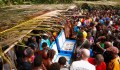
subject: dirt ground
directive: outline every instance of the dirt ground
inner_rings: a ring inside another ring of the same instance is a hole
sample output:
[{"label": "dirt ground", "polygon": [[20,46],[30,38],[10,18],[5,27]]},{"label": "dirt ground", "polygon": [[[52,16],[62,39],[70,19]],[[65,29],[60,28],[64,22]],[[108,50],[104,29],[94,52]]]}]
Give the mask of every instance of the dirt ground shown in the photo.
[{"label": "dirt ground", "polygon": [[8,29],[16,25],[20,24],[20,23],[28,20],[35,17],[45,13],[53,10],[66,9],[70,6],[74,4],[56,4],[58,5],[54,4],[43,4],[41,5],[16,5],[1,7],[0,10],[0,32],[6,29]]}]

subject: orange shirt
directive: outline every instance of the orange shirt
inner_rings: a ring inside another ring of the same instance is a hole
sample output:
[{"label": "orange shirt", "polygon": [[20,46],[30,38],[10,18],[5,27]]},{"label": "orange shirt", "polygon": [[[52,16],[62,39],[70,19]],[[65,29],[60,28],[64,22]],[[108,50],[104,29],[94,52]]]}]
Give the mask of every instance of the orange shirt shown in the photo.
[{"label": "orange shirt", "polygon": [[118,55],[118,57],[112,60],[111,59],[111,63],[110,61],[108,65],[108,70],[120,70],[120,57]]}]

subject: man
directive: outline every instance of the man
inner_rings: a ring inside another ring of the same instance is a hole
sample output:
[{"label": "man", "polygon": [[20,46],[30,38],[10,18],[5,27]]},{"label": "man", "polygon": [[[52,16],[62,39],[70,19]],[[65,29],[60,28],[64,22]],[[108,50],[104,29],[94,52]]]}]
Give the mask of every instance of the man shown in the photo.
[{"label": "man", "polygon": [[32,70],[47,70],[42,62],[43,58],[42,60],[42,56],[39,55],[35,57],[34,62],[34,68],[33,66]]},{"label": "man", "polygon": [[[53,62],[52,61],[54,57],[55,53],[56,52],[52,49],[50,50],[48,50],[47,54],[47,58],[45,59],[43,59],[43,63],[47,69],[48,70],[50,70],[50,66]],[[56,68],[56,70],[57,70],[57,69]]]},{"label": "man", "polygon": [[36,53],[38,54],[36,55],[41,55],[43,59],[46,59],[47,57],[47,52],[48,50],[47,43],[45,42],[42,43],[42,48],[44,49],[40,50],[39,49]]},{"label": "man", "polygon": [[50,69],[48,70],[60,70],[60,64],[58,63],[54,63],[50,65]]},{"label": "man", "polygon": [[71,70],[95,70],[95,66],[89,63],[88,60],[88,59],[90,55],[90,51],[87,49],[81,49],[81,57],[82,59],[78,61],[74,61],[71,66],[70,69]]},{"label": "man", "polygon": [[112,46],[112,43],[107,41],[105,43],[104,40],[106,39],[102,39],[104,38],[104,36],[100,37],[102,38],[100,42],[98,42],[96,43],[99,50],[96,50],[100,52],[98,53],[102,53],[101,54],[105,52],[107,50],[105,49]]},{"label": "man", "polygon": [[43,38],[42,38],[40,43],[39,46],[40,50],[43,50],[42,45],[45,41],[47,43],[47,47],[50,47],[50,42],[49,38],[47,34],[44,34]]},{"label": "man", "polygon": [[101,54],[97,54],[95,58],[89,58],[88,61],[96,67],[96,70],[106,70],[106,63],[104,62],[104,58]]},{"label": "man", "polygon": [[111,56],[111,60],[108,64],[108,70],[120,70],[120,57],[118,55],[119,51],[117,47],[110,47],[105,50],[108,51],[109,51]]},{"label": "man", "polygon": [[107,65],[111,60],[111,53],[108,51],[106,51],[107,48],[112,47],[113,47],[112,43],[110,42],[105,42],[104,45],[105,46],[103,50],[104,52],[103,51],[104,60],[106,63]]},{"label": "man", "polygon": [[76,59],[74,60],[78,60],[80,56],[79,55],[80,53],[78,52],[82,49],[80,48],[83,48],[83,45],[87,43],[88,43],[90,42],[86,39],[84,37],[82,33],[81,33],[77,35],[77,45],[75,51],[76,55],[75,53]]},{"label": "man", "polygon": [[60,65],[60,70],[69,70],[67,67],[66,65],[65,67],[67,59],[64,57],[60,57],[58,61],[58,62]]}]

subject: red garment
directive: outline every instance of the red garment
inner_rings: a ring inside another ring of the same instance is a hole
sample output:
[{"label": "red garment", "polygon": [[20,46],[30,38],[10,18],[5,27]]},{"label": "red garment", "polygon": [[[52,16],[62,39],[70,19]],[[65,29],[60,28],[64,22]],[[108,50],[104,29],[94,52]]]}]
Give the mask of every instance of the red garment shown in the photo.
[{"label": "red garment", "polygon": [[106,70],[106,66],[105,62],[103,62],[99,65],[97,65],[97,67],[95,61],[95,59],[94,58],[90,58],[88,59],[89,63],[90,63],[94,65],[95,65],[95,67],[96,65],[96,70]]},{"label": "red garment", "polygon": [[120,27],[117,25],[114,26],[116,30]]}]

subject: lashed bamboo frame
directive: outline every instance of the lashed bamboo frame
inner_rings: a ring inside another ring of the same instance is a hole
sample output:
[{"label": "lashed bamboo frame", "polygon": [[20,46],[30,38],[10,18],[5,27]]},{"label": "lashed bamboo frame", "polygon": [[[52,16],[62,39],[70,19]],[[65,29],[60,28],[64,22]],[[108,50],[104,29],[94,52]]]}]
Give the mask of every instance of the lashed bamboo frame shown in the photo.
[{"label": "lashed bamboo frame", "polygon": [[[26,22],[22,23],[20,25],[16,26],[15,27],[5,30],[6,31],[0,32],[0,37],[2,37],[2,34],[3,36],[8,34],[8,35],[13,32],[15,33],[14,31],[18,31],[18,32],[16,32],[18,36],[18,34],[20,35],[15,41],[13,41],[14,42],[9,45],[9,48],[6,49],[5,51],[2,51],[2,45],[0,45],[0,55],[4,60],[7,61],[7,63],[9,63],[10,66],[10,68],[12,70],[12,67],[15,66],[13,63],[11,63],[11,59],[8,56],[5,56],[8,51],[11,50],[15,45],[18,44],[19,41],[21,41],[26,35],[28,35],[32,30],[35,30],[37,26],[40,25],[42,21],[43,22],[45,20],[51,17],[46,17],[48,15],[50,16],[49,14],[52,14],[50,13],[48,14],[48,13],[41,16],[37,17]],[[25,31],[26,33],[24,34],[24,33],[21,35],[21,34],[19,34],[20,33],[19,31],[22,31],[20,29],[24,28],[24,27],[31,27],[32,26],[33,27]],[[50,29],[47,29],[47,30],[50,30]],[[58,12],[57,10],[56,12]],[[55,11],[52,11],[55,12]],[[38,29],[39,30],[39,28]],[[53,14],[52,15],[53,15]],[[39,22],[39,23],[38,22]],[[9,37],[10,37],[10,36]],[[15,70],[16,70],[16,69]]]},{"label": "lashed bamboo frame", "polygon": [[[10,50],[21,41],[22,41],[23,38],[26,37],[33,35],[36,36],[40,36],[40,34],[32,34],[30,33],[34,30],[38,30],[51,31],[58,31],[53,29],[54,28],[63,28],[65,27],[61,25],[57,25],[53,24],[56,23],[57,19],[64,20],[62,19],[66,19],[66,16],[64,16],[60,15],[58,16],[62,18],[56,18],[58,19],[52,18],[54,19],[49,20],[50,18],[55,16],[56,15],[57,15],[55,12],[55,11],[53,11],[54,13],[53,12],[51,16],[50,13],[51,15],[51,12],[40,16],[32,19],[19,25],[9,29],[2,32],[0,32],[0,38],[3,34],[4,37],[4,35],[14,32],[17,36],[18,34],[18,38],[16,38],[16,40],[11,43],[9,47],[10,48],[8,48],[4,51],[2,53],[2,50],[0,50],[0,54],[10,65],[11,68],[12,66],[12,65],[15,66],[14,64],[11,65],[11,60],[10,59],[8,56],[6,59],[5,54]],[[46,24],[50,25],[48,26],[44,25]],[[20,45],[26,47],[28,46],[22,45]],[[1,48],[0,49],[2,49],[2,46],[0,45]],[[58,12],[60,11],[56,11],[57,12]],[[21,32],[24,31],[23,33]],[[8,38],[10,37],[9,35]],[[7,59],[8,57],[9,59]],[[44,28],[41,28],[42,27]]]}]

